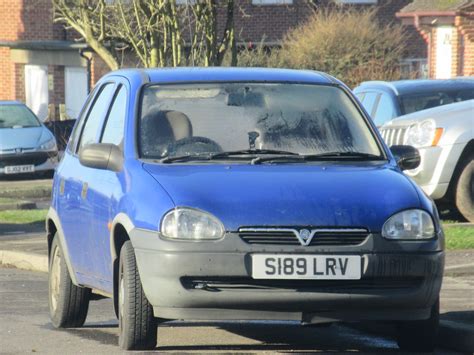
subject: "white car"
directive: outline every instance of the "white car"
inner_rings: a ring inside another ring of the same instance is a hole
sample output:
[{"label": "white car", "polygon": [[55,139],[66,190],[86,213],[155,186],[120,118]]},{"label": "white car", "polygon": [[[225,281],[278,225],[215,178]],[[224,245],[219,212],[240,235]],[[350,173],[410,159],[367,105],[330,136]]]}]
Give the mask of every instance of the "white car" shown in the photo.
[{"label": "white car", "polygon": [[380,129],[383,138],[388,146],[399,145],[410,145],[415,147],[420,151],[421,163],[417,169],[404,171],[417,182],[430,197],[439,202],[446,202],[450,205],[454,205],[467,220],[474,223],[474,99],[462,102],[455,103],[401,116],[386,123]]}]

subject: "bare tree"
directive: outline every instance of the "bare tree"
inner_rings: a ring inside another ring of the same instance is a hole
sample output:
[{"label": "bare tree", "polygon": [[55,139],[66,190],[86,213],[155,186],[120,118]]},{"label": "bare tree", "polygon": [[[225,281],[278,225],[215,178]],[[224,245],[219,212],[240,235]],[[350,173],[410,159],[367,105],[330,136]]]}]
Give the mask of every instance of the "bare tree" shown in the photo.
[{"label": "bare tree", "polygon": [[112,70],[120,68],[116,53],[111,45],[112,40],[109,33],[107,21],[108,17],[108,8],[105,0],[52,0],[55,12],[55,21],[64,23],[67,29],[74,29],[86,42],[104,61]]},{"label": "bare tree", "polygon": [[[120,51],[126,50],[136,57],[142,66],[149,67],[179,66],[184,64],[212,66],[221,65],[226,52],[231,49],[234,66],[237,58],[236,52],[234,22],[234,0],[190,0],[186,5],[178,6],[175,0],[117,0],[113,1],[99,0],[53,0],[55,11],[55,21],[64,23],[67,28],[74,29],[105,62],[112,70],[120,67],[119,55]],[[223,28],[219,34],[218,19],[225,19]],[[189,31],[185,40],[183,31]]]}]

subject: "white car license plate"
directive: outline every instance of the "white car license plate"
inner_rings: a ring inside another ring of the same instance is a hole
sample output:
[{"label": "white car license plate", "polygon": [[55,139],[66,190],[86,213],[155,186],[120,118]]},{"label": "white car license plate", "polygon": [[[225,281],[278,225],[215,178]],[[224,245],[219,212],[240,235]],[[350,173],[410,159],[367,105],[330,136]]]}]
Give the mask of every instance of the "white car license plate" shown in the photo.
[{"label": "white car license plate", "polygon": [[353,255],[305,255],[283,254],[252,254],[252,278],[257,279],[315,279],[328,280],[361,279],[361,257]]},{"label": "white car license plate", "polygon": [[11,174],[28,173],[36,171],[34,165],[19,165],[17,166],[6,166],[4,172],[5,170],[5,174]]}]

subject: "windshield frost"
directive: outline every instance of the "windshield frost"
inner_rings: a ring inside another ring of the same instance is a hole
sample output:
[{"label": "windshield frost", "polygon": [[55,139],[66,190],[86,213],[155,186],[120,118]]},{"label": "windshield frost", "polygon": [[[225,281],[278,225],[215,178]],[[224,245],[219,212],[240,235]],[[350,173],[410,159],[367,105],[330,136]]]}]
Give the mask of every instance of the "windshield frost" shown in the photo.
[{"label": "windshield frost", "polygon": [[345,93],[337,87],[319,85],[223,83],[224,84],[207,84],[151,86],[144,91],[139,137],[142,156],[146,158],[154,158],[224,152],[240,150],[265,149],[280,150],[304,155],[334,152],[353,152],[380,155],[380,151],[372,134],[357,109]]}]

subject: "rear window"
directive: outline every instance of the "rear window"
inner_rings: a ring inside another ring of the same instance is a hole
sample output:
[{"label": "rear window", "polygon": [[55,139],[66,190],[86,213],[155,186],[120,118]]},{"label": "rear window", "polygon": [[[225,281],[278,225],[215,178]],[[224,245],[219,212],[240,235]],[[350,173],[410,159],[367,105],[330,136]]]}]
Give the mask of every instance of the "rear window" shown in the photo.
[{"label": "rear window", "polygon": [[448,104],[474,99],[474,89],[468,89],[464,90],[436,91],[419,94],[401,95],[400,98],[402,114],[407,114]]},{"label": "rear window", "polygon": [[26,106],[22,105],[0,105],[0,128],[17,128],[36,127],[40,126],[39,120],[36,117]]}]

